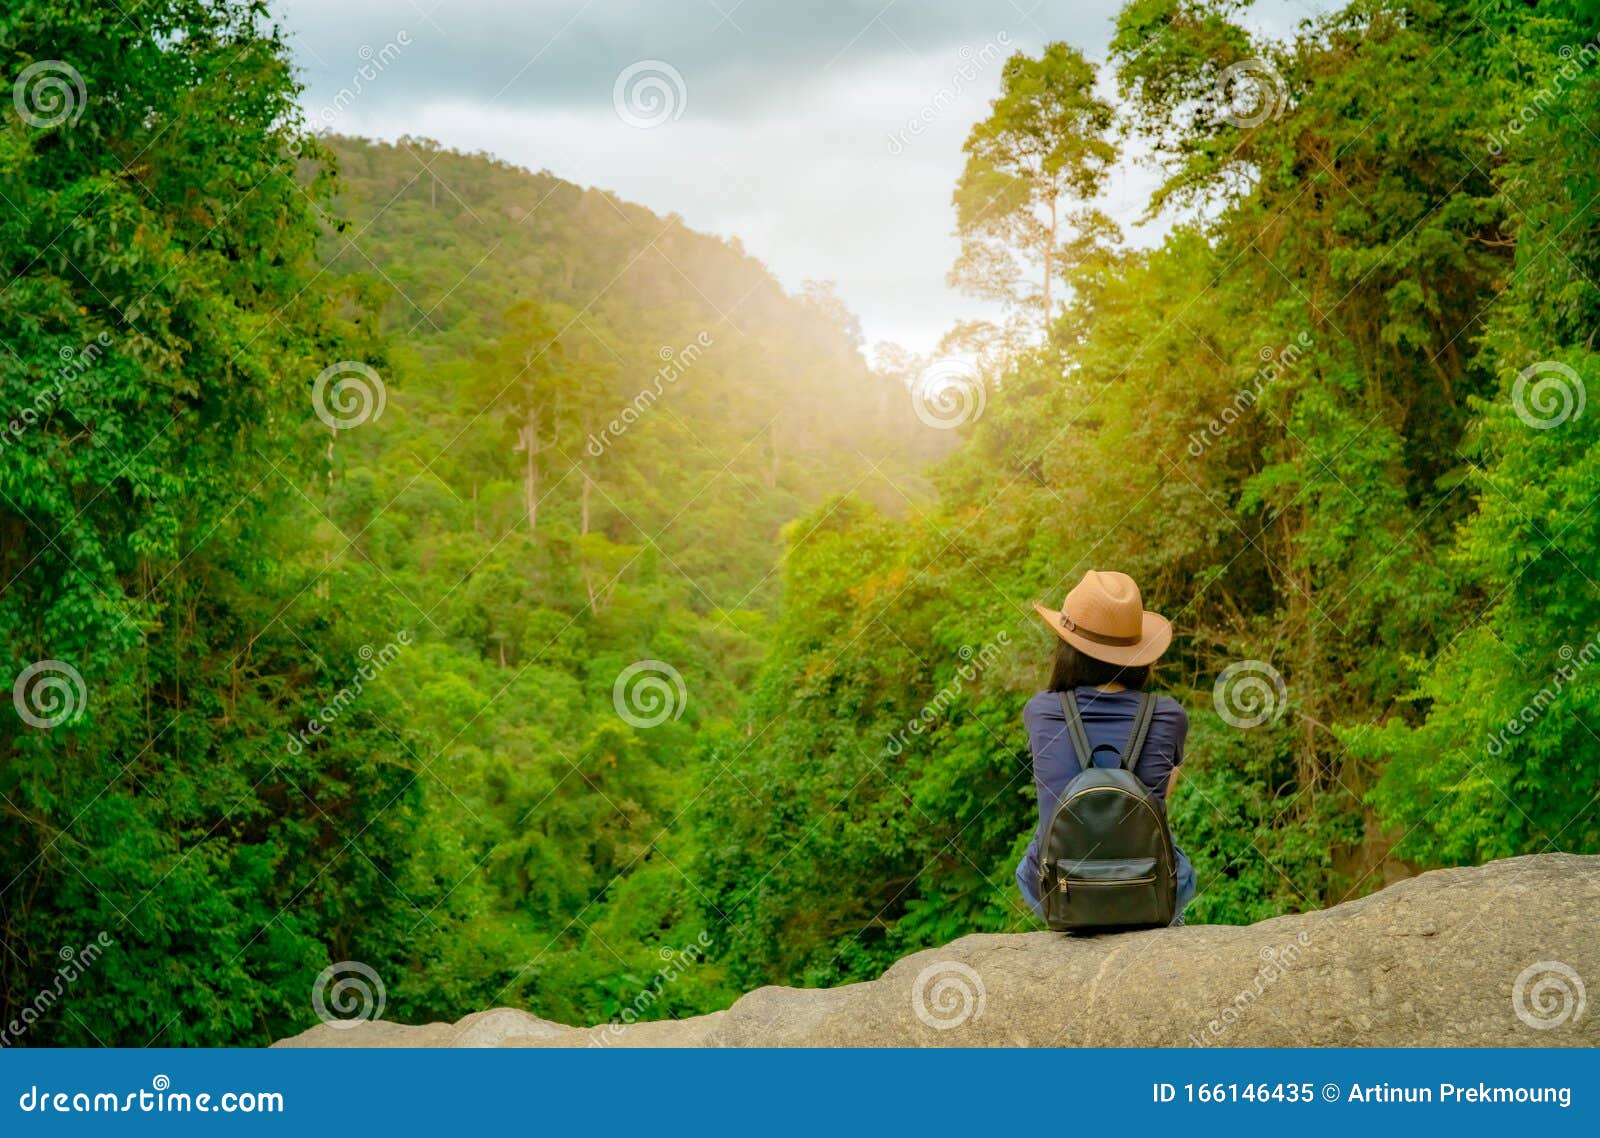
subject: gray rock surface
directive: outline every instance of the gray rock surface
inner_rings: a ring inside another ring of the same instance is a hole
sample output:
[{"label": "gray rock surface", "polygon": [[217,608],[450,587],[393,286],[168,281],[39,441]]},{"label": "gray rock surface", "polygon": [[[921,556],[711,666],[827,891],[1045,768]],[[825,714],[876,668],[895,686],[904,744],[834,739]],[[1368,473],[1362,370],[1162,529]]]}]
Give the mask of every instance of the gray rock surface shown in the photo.
[{"label": "gray rock surface", "polygon": [[471,1014],[455,1022],[411,1026],[382,1021],[349,1021],[338,1026],[325,1023],[293,1037],[273,1043],[273,1047],[439,1047],[478,1048],[501,1046],[509,1039],[530,1042],[571,1034],[573,1028],[542,1019],[517,1009],[496,1008]]},{"label": "gray rock surface", "polygon": [[1355,902],[1244,926],[1197,926],[1085,938],[1046,933],[974,935],[901,959],[877,980],[824,991],[769,987],[749,993],[725,1011],[684,1020],[578,1029],[505,1008],[471,1014],[456,1023],[409,1027],[378,1021],[341,1029],[322,1024],[275,1046],[1562,1046],[1600,1046],[1600,1017],[1584,985],[1600,985],[1600,857],[1548,854],[1422,874]]}]

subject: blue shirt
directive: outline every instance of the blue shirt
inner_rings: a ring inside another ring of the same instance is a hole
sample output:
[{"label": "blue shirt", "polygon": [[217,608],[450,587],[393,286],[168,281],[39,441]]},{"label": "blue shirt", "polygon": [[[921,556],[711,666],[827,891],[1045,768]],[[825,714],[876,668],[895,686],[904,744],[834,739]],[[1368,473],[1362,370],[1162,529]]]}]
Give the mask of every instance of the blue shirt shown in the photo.
[{"label": "blue shirt", "polygon": [[[1038,801],[1039,823],[1015,874],[1024,899],[1038,913],[1039,848],[1042,834],[1048,826],[1065,787],[1082,769],[1067,730],[1058,692],[1040,692],[1024,706],[1023,718],[1028,734]],[[1187,714],[1177,701],[1167,696],[1158,696],[1149,731],[1134,772],[1163,804],[1172,772],[1181,764],[1188,728]],[[1112,744],[1120,755],[1128,744],[1141,693],[1133,690],[1105,691],[1086,686],[1068,694],[1076,698],[1090,747]],[[1179,912],[1195,892],[1194,872],[1186,856],[1178,850]],[[1109,765],[1112,755],[1102,752],[1098,764]]]}]

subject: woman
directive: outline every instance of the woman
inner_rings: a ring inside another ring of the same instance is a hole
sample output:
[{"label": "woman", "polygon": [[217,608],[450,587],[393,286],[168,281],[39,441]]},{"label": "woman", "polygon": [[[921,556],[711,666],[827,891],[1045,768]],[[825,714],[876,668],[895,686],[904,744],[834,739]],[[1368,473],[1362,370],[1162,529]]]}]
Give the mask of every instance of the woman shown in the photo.
[{"label": "woman", "polygon": [[[1034,606],[1059,639],[1048,689],[1032,697],[1024,708],[1024,721],[1029,737],[1039,809],[1039,826],[1015,874],[1023,896],[1035,913],[1043,916],[1039,890],[1039,846],[1065,787],[1082,769],[1069,737],[1059,693],[1068,692],[1076,699],[1091,748],[1110,743],[1119,755],[1128,742],[1141,694],[1149,681],[1151,666],[1171,644],[1171,625],[1163,616],[1143,610],[1139,588],[1132,578],[1120,572],[1090,571],[1067,596],[1059,612],[1040,605]],[[1165,804],[1176,781],[1188,727],[1187,715],[1177,700],[1160,695],[1134,774]],[[1197,890],[1194,869],[1183,851],[1178,848],[1176,870],[1178,889],[1175,924],[1182,924],[1182,912]]]}]

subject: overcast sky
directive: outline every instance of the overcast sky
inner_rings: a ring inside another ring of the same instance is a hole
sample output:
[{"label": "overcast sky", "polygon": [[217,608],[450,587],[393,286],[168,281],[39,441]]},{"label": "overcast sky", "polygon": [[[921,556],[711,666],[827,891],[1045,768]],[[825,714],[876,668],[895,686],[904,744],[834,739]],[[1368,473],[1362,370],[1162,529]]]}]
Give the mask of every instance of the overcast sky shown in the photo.
[{"label": "overcast sky", "polygon": [[[662,213],[677,212],[694,228],[738,239],[792,290],[806,279],[830,280],[862,321],[869,341],[890,340],[926,352],[955,320],[989,313],[943,283],[956,251],[950,194],[962,164],[962,141],[996,94],[1004,56],[1062,38],[1102,61],[1118,0],[512,0],[271,0],[289,34],[313,121],[343,133],[386,139],[412,133],[605,189]],[[1147,172],[1133,171],[1119,180],[1107,207],[1140,245],[1159,235],[1130,229],[1152,184]],[[1323,0],[1263,0],[1251,18],[1257,26],[1287,31]],[[339,91],[360,87],[359,95],[336,106]],[[379,71],[372,80],[354,78],[364,65]]]}]

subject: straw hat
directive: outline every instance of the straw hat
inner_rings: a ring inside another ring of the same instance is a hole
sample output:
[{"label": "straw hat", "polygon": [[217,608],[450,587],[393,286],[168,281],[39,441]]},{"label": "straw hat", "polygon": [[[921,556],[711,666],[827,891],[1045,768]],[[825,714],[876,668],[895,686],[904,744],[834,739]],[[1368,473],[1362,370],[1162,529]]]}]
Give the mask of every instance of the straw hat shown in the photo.
[{"label": "straw hat", "polygon": [[1139,587],[1129,575],[1113,571],[1089,571],[1066,597],[1058,611],[1036,603],[1036,611],[1060,638],[1092,658],[1120,666],[1142,666],[1155,662],[1170,645],[1172,635],[1170,621],[1158,614],[1143,609]]}]

